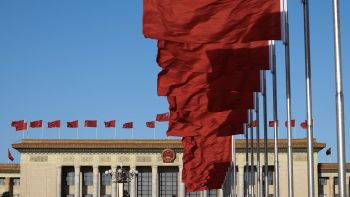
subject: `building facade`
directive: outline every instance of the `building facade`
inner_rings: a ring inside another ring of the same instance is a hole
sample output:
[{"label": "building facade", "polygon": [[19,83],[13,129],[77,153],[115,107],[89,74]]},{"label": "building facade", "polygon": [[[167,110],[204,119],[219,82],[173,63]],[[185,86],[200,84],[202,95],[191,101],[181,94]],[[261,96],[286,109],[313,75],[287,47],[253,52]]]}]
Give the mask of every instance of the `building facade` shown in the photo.
[{"label": "building facade", "polygon": [[[21,161],[19,165],[0,165],[0,194],[8,192],[10,196],[33,197],[121,197],[121,190],[124,196],[137,197],[175,197],[203,197],[226,196],[226,191],[230,187],[224,185],[223,189],[189,193],[185,193],[185,187],[181,180],[182,162],[182,145],[180,140],[49,140],[25,139],[17,144],[13,144],[13,148],[17,149],[21,154]],[[326,146],[315,141],[315,180],[320,180],[314,186],[318,196],[337,197],[336,179],[336,164],[317,164],[317,153]],[[307,143],[306,139],[295,139],[293,143],[293,149],[295,188],[295,196],[304,196],[307,191],[307,155],[306,151]],[[245,189],[248,185],[254,188],[256,195],[257,191],[257,166],[253,167],[254,180],[246,180],[245,173],[251,174],[250,168],[246,169],[245,140],[236,140],[236,189],[237,197],[243,197]],[[280,197],[287,197],[287,140],[281,138],[279,142],[280,152],[279,156],[280,164]],[[127,170],[134,169],[138,171],[137,177],[128,183],[117,184],[111,181],[111,177],[103,172],[110,169],[115,171],[122,167]],[[274,193],[273,141],[269,139],[268,144],[268,173],[269,195],[273,197]],[[261,165],[260,172],[263,172],[264,153],[260,155]],[[347,176],[349,187],[350,172]],[[254,140],[254,148],[257,145]],[[254,158],[256,165],[256,154]]]}]

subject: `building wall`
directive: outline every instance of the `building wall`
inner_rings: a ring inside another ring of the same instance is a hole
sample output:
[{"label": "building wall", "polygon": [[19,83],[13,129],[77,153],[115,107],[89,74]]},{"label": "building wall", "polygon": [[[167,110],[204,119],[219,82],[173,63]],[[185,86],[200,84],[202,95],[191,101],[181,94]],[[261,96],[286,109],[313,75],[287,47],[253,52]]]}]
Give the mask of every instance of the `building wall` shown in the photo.
[{"label": "building wall", "polygon": [[4,193],[8,192],[13,195],[21,194],[20,193],[20,186],[18,186],[13,184],[13,179],[18,179],[20,178],[20,174],[18,173],[0,173],[0,178],[3,178],[4,180],[4,185],[0,185],[0,196]]}]

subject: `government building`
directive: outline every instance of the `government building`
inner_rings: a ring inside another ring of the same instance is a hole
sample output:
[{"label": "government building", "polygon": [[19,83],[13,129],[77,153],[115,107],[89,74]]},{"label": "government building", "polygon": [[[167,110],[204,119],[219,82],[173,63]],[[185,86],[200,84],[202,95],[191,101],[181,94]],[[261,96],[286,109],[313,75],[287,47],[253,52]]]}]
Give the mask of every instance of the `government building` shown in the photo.
[{"label": "government building", "polygon": [[[64,140],[42,139],[24,139],[19,143],[11,145],[20,153],[20,164],[0,164],[0,196],[25,197],[130,197],[226,197],[228,192],[224,190],[228,189],[223,185],[223,189],[189,193],[185,193],[185,187],[182,181],[182,145],[181,140],[167,140],[163,139],[155,140]],[[318,197],[337,197],[338,191],[337,164],[328,163],[318,163],[318,152],[326,147],[326,144],[314,141],[315,171],[315,191]],[[293,143],[294,179],[295,197],[305,197],[307,193],[307,139],[294,139]],[[235,144],[236,148],[236,189],[237,197],[244,197],[245,186],[247,182],[244,177],[246,159],[245,150],[245,140],[237,139]],[[287,139],[279,139],[280,197],[287,197]],[[127,170],[138,170],[137,175],[128,182],[120,183],[113,182],[110,175],[104,172],[109,170],[116,171],[121,168]],[[268,173],[269,197],[274,197],[274,177],[273,140],[268,140]],[[350,165],[347,165],[347,189],[349,192]],[[256,175],[254,180],[248,182],[252,185],[257,184]],[[261,165],[264,160],[264,154],[261,152]],[[261,166],[261,173],[265,167]],[[256,166],[253,173],[256,174]],[[248,169],[245,173],[251,173]]]}]

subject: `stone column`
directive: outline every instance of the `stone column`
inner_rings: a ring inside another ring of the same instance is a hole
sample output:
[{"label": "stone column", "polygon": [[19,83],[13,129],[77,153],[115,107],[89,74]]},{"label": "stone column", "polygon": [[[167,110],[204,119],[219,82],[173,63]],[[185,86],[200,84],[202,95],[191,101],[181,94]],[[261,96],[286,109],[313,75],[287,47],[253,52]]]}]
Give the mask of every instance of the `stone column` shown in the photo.
[{"label": "stone column", "polygon": [[[117,197],[117,183],[116,182],[112,182],[111,185],[111,197]],[[117,166],[112,166],[111,168],[113,172],[116,172],[117,168]]]},{"label": "stone column", "polygon": [[75,176],[74,180],[75,184],[75,197],[80,197],[80,166],[76,166],[74,167],[75,171]]},{"label": "stone column", "polygon": [[[136,197],[136,177],[134,177],[130,182],[130,197]],[[135,170],[135,166],[131,166],[130,169],[131,170]]]},{"label": "stone column", "polygon": [[202,197],[208,197],[208,190],[204,190],[203,192],[202,190]]},{"label": "stone column", "polygon": [[62,167],[60,166],[57,167],[57,171],[56,186],[56,192],[57,190],[56,195],[57,197],[61,197],[61,192],[62,184],[61,186],[62,180]]},{"label": "stone column", "polygon": [[118,197],[123,197],[124,191],[123,187],[123,183],[117,183],[118,193]]},{"label": "stone column", "polygon": [[239,179],[238,183],[239,189],[239,195],[240,197],[244,197],[244,168],[243,166],[239,166],[239,172],[238,170]]},{"label": "stone column", "polygon": [[152,197],[158,197],[158,166],[152,166]]},{"label": "stone column", "polygon": [[185,195],[185,186],[183,182],[182,181],[182,174],[183,166],[179,166],[178,182],[179,183],[178,190],[179,195],[177,196],[182,197],[186,196]]},{"label": "stone column", "polygon": [[93,166],[93,197],[98,197],[99,195],[99,190],[98,192],[99,188],[98,190],[99,182],[98,180],[99,176],[99,170],[98,166]]},{"label": "stone column", "polygon": [[329,184],[328,182],[329,186],[328,184],[329,188],[328,190],[329,194],[328,192],[329,197],[334,197],[334,178],[335,177],[331,176],[329,178]]},{"label": "stone column", "polygon": [[223,197],[223,189],[218,189],[217,191],[218,193],[217,192],[217,197]]}]

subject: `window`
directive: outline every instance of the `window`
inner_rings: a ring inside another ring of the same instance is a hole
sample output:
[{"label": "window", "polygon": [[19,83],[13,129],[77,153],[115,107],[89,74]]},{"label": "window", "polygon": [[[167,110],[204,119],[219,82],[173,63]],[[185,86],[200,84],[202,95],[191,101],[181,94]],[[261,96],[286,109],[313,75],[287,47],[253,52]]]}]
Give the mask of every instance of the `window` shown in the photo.
[{"label": "window", "polygon": [[320,177],[319,180],[319,185],[323,186],[326,185],[327,185],[328,179],[329,178],[324,177]]},{"label": "window", "polygon": [[84,186],[89,186],[93,185],[93,172],[83,172],[83,180]]},{"label": "window", "polygon": [[338,177],[334,177],[334,185],[338,185],[339,183]]},{"label": "window", "polygon": [[107,194],[103,195],[100,196],[102,197],[111,197],[111,195]]},{"label": "window", "polygon": [[112,181],[110,180],[112,179],[111,175],[106,175],[105,173],[101,173],[101,185],[106,186],[112,185],[111,184]]},{"label": "window", "polygon": [[208,195],[210,197],[216,197],[217,195],[217,190],[215,189],[211,189],[213,190],[209,190]]},{"label": "window", "polygon": [[5,185],[5,178],[1,177],[0,180],[0,185]]},{"label": "window", "polygon": [[159,196],[164,197],[172,197],[173,195],[177,195],[178,179],[178,168],[176,167],[159,167],[159,190]]},{"label": "window", "polygon": [[74,185],[74,178],[75,174],[74,171],[72,172],[67,172],[66,181],[68,186]]},{"label": "window", "polygon": [[92,195],[90,194],[86,194],[82,196],[86,197],[92,197]]},{"label": "window", "polygon": [[20,179],[18,178],[13,178],[13,185],[15,186],[19,186],[20,184]]},{"label": "window", "polygon": [[200,197],[200,192],[186,192],[186,195],[184,196],[189,197]]},{"label": "window", "polygon": [[138,170],[137,181],[137,196],[142,197],[151,197],[152,195],[152,171],[151,167],[140,167],[136,170]]},{"label": "window", "polygon": [[324,191],[326,184],[327,186],[328,178],[324,177],[320,177],[318,180],[318,193],[320,197],[327,197],[323,194],[325,194],[325,191]]},{"label": "window", "polygon": [[250,166],[247,168],[246,168],[244,179],[245,179],[245,183],[247,186],[247,184],[251,185],[255,185],[255,175],[256,169],[257,168],[253,167],[253,172]]}]

